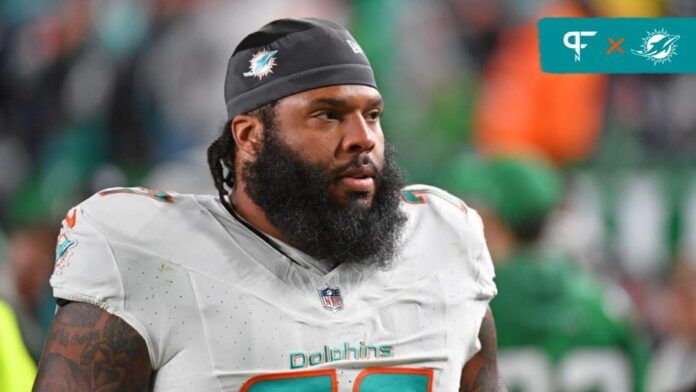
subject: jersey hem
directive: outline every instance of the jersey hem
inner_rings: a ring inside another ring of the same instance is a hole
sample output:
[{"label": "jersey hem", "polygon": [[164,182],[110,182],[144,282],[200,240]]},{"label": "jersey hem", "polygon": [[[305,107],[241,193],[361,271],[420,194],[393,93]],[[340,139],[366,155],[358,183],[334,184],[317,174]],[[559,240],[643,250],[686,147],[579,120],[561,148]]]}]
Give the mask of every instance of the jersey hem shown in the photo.
[{"label": "jersey hem", "polygon": [[113,306],[110,306],[107,301],[97,299],[91,296],[76,292],[66,288],[53,286],[53,293],[54,297],[82,303],[90,304],[98,307],[111,314],[120,318],[132,327],[143,339],[145,341],[151,366],[153,370],[157,370],[154,361],[154,350],[152,342],[146,329],[137,319],[136,317],[125,311],[122,311]]}]

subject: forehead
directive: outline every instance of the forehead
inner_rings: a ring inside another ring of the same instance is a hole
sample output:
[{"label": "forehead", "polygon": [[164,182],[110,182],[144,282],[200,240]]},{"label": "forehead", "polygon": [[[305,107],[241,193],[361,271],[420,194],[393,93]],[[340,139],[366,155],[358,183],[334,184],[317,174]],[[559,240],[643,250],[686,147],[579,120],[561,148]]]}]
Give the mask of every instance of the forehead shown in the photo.
[{"label": "forehead", "polygon": [[382,97],[378,90],[370,86],[358,85],[338,85],[334,86],[323,87],[302,92],[284,98],[279,101],[279,105],[287,108],[300,109],[304,107],[330,102],[334,102],[343,106],[355,107],[372,106],[382,105]]}]

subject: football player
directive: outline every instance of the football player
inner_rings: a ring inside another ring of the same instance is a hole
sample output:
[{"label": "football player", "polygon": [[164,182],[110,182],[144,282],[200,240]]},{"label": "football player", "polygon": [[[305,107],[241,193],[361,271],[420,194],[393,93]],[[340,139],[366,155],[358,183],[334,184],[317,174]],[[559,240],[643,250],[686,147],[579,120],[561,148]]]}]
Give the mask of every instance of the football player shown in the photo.
[{"label": "football player", "polygon": [[497,374],[495,326],[487,303],[496,293],[492,263],[484,240],[481,218],[461,201],[433,186],[403,186],[403,176],[382,133],[380,119],[384,106],[369,63],[360,46],[346,30],[331,22],[316,19],[276,20],[243,39],[230,58],[225,86],[228,121],[218,139],[208,148],[208,159],[219,196],[186,195],[136,188],[105,189],[68,212],[58,242],[56,267],[51,282],[60,306],[51,327],[34,390],[122,390],[361,391],[496,391],[502,389]]}]

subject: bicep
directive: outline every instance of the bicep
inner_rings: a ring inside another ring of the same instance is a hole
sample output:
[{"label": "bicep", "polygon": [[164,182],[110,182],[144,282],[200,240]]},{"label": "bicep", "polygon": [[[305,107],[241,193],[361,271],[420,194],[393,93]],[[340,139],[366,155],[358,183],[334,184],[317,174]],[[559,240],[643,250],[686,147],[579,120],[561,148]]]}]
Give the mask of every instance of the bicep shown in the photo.
[{"label": "bicep", "polygon": [[119,317],[112,315],[96,306],[82,303],[72,302],[60,307],[53,320],[40,362],[38,373],[34,386],[34,391],[60,391],[93,390],[105,391],[120,390],[148,390],[152,371],[147,348],[144,339],[129,325]]},{"label": "bicep", "polygon": [[460,386],[460,392],[506,391],[498,374],[497,357],[497,341],[495,329],[495,324],[492,312],[489,306],[482,321],[478,336],[481,346],[479,352],[472,357],[465,365],[462,371]]}]

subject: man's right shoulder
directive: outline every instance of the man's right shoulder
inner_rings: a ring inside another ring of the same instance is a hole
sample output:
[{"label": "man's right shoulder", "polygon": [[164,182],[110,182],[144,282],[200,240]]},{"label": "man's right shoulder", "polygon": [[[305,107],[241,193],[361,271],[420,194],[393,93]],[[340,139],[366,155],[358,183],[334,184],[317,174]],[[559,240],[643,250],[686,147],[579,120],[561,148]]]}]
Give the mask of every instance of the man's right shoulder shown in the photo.
[{"label": "man's right shoulder", "polygon": [[98,192],[69,211],[62,223],[70,228],[81,218],[87,220],[106,237],[124,240],[131,236],[152,231],[156,231],[169,225],[176,221],[178,217],[186,214],[185,210],[196,209],[200,207],[193,199],[193,195],[182,195],[170,192],[155,190],[139,187],[121,187],[117,188],[109,188]]},{"label": "man's right shoulder", "polygon": [[[140,188],[110,188],[99,192],[68,211],[65,217],[57,240],[55,266],[50,282],[56,298],[95,305],[110,313],[124,317],[128,321],[136,320],[137,316],[127,317],[132,310],[126,306],[125,298],[141,298],[147,296],[134,291],[137,285],[144,286],[146,281],[151,278],[150,272],[163,266],[172,267],[170,261],[189,244],[195,231],[191,228],[206,215],[196,196],[157,191]],[[140,328],[141,335],[147,336],[144,328]]]},{"label": "man's right shoulder", "polygon": [[92,303],[107,309],[104,299],[108,297],[119,298],[124,295],[121,285],[121,273],[117,261],[120,255],[128,254],[140,259],[143,252],[158,253],[159,249],[166,249],[171,237],[162,234],[163,228],[172,227],[176,215],[183,215],[176,211],[175,203],[184,204],[175,194],[141,188],[110,188],[101,191],[69,210],[62,221],[61,229],[57,240],[55,266],[51,281],[56,297],[76,301]]},{"label": "man's right shoulder", "polygon": [[102,190],[96,193],[78,205],[82,210],[87,211],[95,218],[102,218],[108,220],[116,220],[127,219],[132,216],[145,214],[145,216],[156,214],[159,210],[171,206],[175,206],[175,202],[183,196],[170,192],[154,190],[141,187],[116,187]]}]

